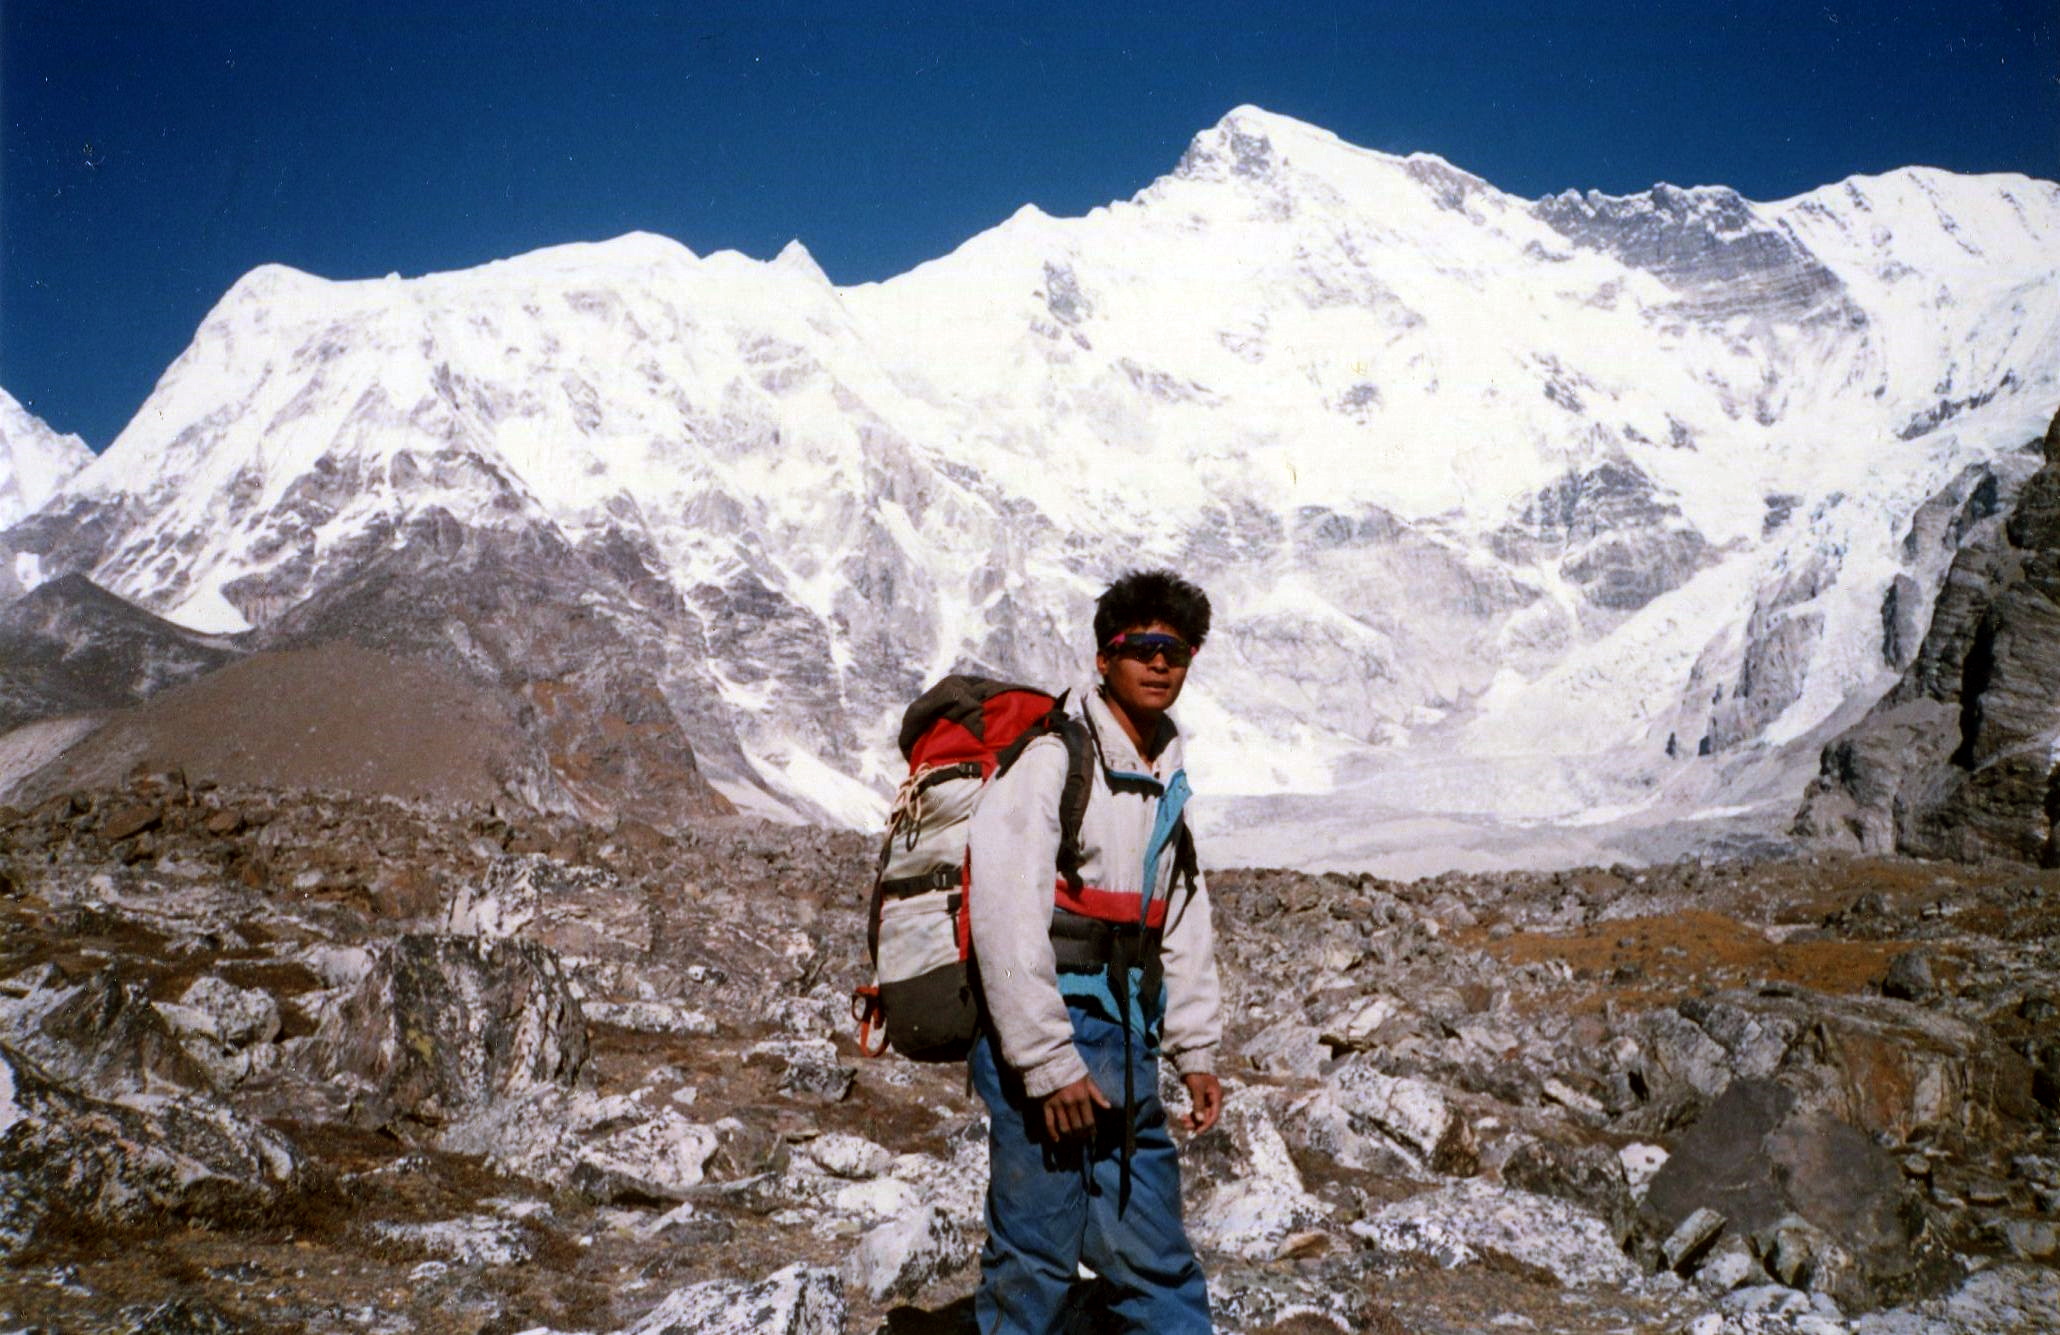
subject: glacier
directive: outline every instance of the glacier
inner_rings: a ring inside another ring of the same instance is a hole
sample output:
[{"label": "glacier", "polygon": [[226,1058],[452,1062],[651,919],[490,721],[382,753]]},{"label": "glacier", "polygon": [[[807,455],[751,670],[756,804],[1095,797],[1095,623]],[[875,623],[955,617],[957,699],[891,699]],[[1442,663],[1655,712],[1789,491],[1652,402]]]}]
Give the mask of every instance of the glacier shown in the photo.
[{"label": "glacier", "polygon": [[2060,185],[1911,167],[1761,204],[1717,186],[1519,199],[1435,156],[1380,154],[1261,108],[1240,107],[1197,136],[1175,168],[1132,198],[1068,219],[1026,208],[946,255],[884,282],[836,287],[798,242],[764,262],[642,234],[555,247],[461,272],[341,282],[265,265],[232,287],[109,450],[0,515],[0,557],[23,586],[73,572],[194,631],[262,634],[312,597],[441,524],[576,549],[607,587],[566,594],[624,623],[713,782],[746,812],[864,826],[877,822],[896,776],[895,720],[928,679],[958,669],[1064,686],[1085,673],[1090,599],[1122,568],[1173,564],[1211,591],[1219,623],[1182,703],[1209,860],[1416,872],[1658,858],[1779,838],[1824,741],[1895,682],[1958,543],[2037,466],[2029,453],[2060,397]]}]

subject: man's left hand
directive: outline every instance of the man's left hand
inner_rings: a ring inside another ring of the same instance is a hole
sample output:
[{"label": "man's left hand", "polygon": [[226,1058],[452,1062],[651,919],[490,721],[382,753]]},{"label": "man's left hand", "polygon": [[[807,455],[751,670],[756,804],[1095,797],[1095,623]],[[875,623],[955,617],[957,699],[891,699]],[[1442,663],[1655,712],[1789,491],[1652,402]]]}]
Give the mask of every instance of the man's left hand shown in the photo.
[{"label": "man's left hand", "polygon": [[1220,1083],[1212,1073],[1198,1072],[1186,1074],[1182,1078],[1190,1097],[1190,1111],[1179,1119],[1181,1123],[1191,1134],[1199,1134],[1207,1131],[1217,1124],[1221,1113],[1223,1096]]}]

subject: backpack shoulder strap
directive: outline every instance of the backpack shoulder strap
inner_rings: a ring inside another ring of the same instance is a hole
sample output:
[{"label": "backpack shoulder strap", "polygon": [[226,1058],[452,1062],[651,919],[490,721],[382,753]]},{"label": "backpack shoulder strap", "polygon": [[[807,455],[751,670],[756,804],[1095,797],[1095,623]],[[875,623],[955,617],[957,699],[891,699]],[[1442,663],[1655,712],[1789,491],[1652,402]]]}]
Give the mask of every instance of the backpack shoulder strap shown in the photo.
[{"label": "backpack shoulder strap", "polygon": [[1192,898],[1198,883],[1199,872],[1198,857],[1193,836],[1185,816],[1177,824],[1174,848],[1174,878],[1176,882],[1185,882],[1188,896]]},{"label": "backpack shoulder strap", "polygon": [[1079,869],[1085,857],[1081,841],[1081,831],[1092,786],[1095,759],[1093,742],[1084,723],[1068,715],[1060,722],[1059,731],[1068,753],[1067,775],[1060,797],[1060,820],[1061,840],[1056,869],[1066,880],[1071,891],[1077,894],[1083,888]]},{"label": "backpack shoulder strap", "polygon": [[1068,692],[1057,697],[1048,713],[1039,723],[1023,732],[997,757],[996,779],[1006,772],[1032,741],[1045,736],[1058,736],[1067,751],[1067,770],[1059,801],[1061,842],[1055,866],[1076,893],[1082,886],[1079,869],[1085,857],[1081,844],[1081,830],[1092,785],[1095,746],[1087,725],[1066,710]]}]

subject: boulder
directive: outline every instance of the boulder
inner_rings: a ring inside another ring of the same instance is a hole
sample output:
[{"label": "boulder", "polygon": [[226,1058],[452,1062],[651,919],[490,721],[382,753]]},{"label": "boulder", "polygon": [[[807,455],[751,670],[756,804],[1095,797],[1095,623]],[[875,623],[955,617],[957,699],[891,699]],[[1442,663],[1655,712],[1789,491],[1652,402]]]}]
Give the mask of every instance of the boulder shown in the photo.
[{"label": "boulder", "polygon": [[717,1129],[696,1123],[673,1111],[661,1110],[647,1117],[609,1130],[573,1149],[572,1185],[593,1200],[620,1203],[679,1201],[704,1180],[708,1164],[721,1145]]},{"label": "boulder", "polygon": [[78,1090],[102,1096],[169,1088],[206,1092],[215,1086],[208,1069],[190,1054],[164,1015],[149,1000],[145,989],[109,968],[73,984],[52,970],[27,996],[0,1004],[0,1037],[53,1078]]},{"label": "boulder", "polygon": [[215,1101],[195,1096],[126,1095],[124,1101],[99,1100],[63,1087],[19,1053],[0,1046],[0,1254],[13,1254],[55,1225],[92,1234],[161,1224],[167,1217],[216,1227],[262,1223],[275,1209],[310,1188],[313,1178],[301,1154],[286,1138]]},{"label": "boulder", "polygon": [[703,1011],[680,1003],[653,1000],[609,1001],[587,1000],[582,1006],[590,1023],[641,1033],[704,1037],[714,1035],[718,1029],[717,1022]]},{"label": "boulder", "polygon": [[536,941],[565,956],[602,959],[640,957],[651,948],[653,918],[642,892],[626,886],[608,869],[567,863],[539,853],[498,858],[479,881],[466,883],[457,890],[443,924],[450,934],[503,939],[517,937]]},{"label": "boulder", "polygon": [[894,1154],[884,1147],[862,1137],[847,1133],[831,1132],[813,1138],[798,1148],[799,1155],[828,1175],[853,1180],[861,1180],[879,1176],[887,1172],[894,1162]]},{"label": "boulder", "polygon": [[530,1260],[535,1250],[531,1237],[518,1222],[490,1215],[475,1215],[451,1219],[416,1223],[410,1222],[376,1221],[363,1227],[370,1238],[468,1266],[489,1267],[511,1266]]},{"label": "boulder", "polygon": [[454,1153],[482,1155],[497,1172],[530,1178],[604,1203],[634,1205],[679,1202],[711,1176],[711,1167],[725,1146],[722,1128],[693,1122],[671,1107],[647,1108],[631,1095],[597,1097],[588,1091],[543,1087],[492,1104],[447,1128],[436,1140],[438,1148]]},{"label": "boulder", "polygon": [[1594,1145],[1572,1146],[1551,1141],[1535,1140],[1520,1144],[1503,1163],[1501,1176],[1507,1185],[1570,1202],[1603,1219],[1620,1245],[1632,1235],[1636,1221],[1636,1208],[1623,1162],[1606,1148]]},{"label": "boulder", "polygon": [[1291,1016],[1276,1022],[1262,1030],[1243,1045],[1242,1054],[1252,1070],[1272,1074],[1315,1079],[1329,1055],[1317,1029]]},{"label": "boulder", "polygon": [[1921,1130],[1950,1131],[1976,1138],[1992,1138],[2002,1128],[2032,1120],[2036,1113],[2032,1067],[1988,1030],[1940,1011],[1885,997],[1828,995],[1782,984],[1752,991],[1732,990],[1649,1013],[1639,1021],[1644,1061],[1639,1073],[1651,1094],[1649,1108],[1637,1125],[1653,1131],[1693,1119],[1695,1111],[1723,1093],[1735,1078],[1778,1079],[1807,1105],[1867,1132],[1902,1140]]},{"label": "boulder", "polygon": [[212,974],[197,979],[185,990],[177,1004],[190,1014],[202,1017],[209,1035],[227,1047],[240,1048],[273,1041],[281,1030],[281,1016],[278,1004],[270,994],[259,990],[242,988]]},{"label": "boulder", "polygon": [[[1758,1251],[1772,1275],[1789,1282],[1770,1257],[1787,1256],[1786,1268],[1818,1287],[1834,1283],[1842,1306],[1864,1308],[1938,1290],[1957,1275],[1896,1162],[1866,1134],[1821,1112],[1806,1109],[1793,1091],[1771,1079],[1736,1080],[1684,1134],[1650,1185],[1642,1207],[1643,1233],[1651,1259],[1664,1262],[1662,1239],[1672,1239],[1695,1215],[1721,1215],[1737,1233],[1775,1240]],[[1834,1252],[1852,1263],[1832,1264]]]},{"label": "boulder", "polygon": [[949,1217],[934,1206],[924,1205],[869,1230],[847,1261],[843,1274],[849,1284],[864,1290],[875,1303],[894,1298],[911,1298],[931,1283],[964,1267],[973,1257],[969,1240]]},{"label": "boulder", "polygon": [[1928,954],[1921,950],[1911,950],[1898,955],[1891,963],[1881,985],[1883,996],[1910,1001],[1921,1001],[1929,997],[1936,985]]},{"label": "boulder", "polygon": [[1327,1225],[1332,1208],[1308,1192],[1285,1139],[1266,1104],[1258,1098],[1227,1098],[1223,1116],[1217,1128],[1189,1143],[1184,1165],[1188,1228],[1195,1245],[1232,1255],[1261,1260],[1274,1259],[1291,1237]]},{"label": "boulder", "polygon": [[401,936],[381,948],[356,988],[326,1015],[313,1045],[317,1070],[351,1090],[353,1120],[406,1133],[435,1130],[495,1102],[541,1086],[570,1087],[580,1078],[587,1056],[588,1036],[582,1009],[554,953],[534,942],[416,934]]},{"label": "boulder", "polygon": [[856,1078],[856,1070],[840,1061],[834,1042],[824,1039],[782,1038],[753,1044],[745,1054],[746,1064],[765,1063],[780,1068],[779,1088],[781,1092],[802,1101],[828,1104],[840,1102],[849,1095]]},{"label": "boulder", "polygon": [[1367,1065],[1355,1062],[1340,1067],[1327,1082],[1356,1132],[1377,1131],[1434,1171],[1465,1175],[1478,1169],[1478,1147],[1467,1119],[1453,1107],[1439,1087],[1420,1079],[1387,1075]]},{"label": "boulder", "polygon": [[281,1029],[281,1013],[277,1002],[266,992],[240,988],[210,974],[195,981],[176,1003],[158,1002],[154,1006],[177,1036],[188,1055],[206,1069],[213,1083],[221,1089],[232,1089],[251,1076],[275,1070],[279,1062],[279,1051],[271,1045]]}]

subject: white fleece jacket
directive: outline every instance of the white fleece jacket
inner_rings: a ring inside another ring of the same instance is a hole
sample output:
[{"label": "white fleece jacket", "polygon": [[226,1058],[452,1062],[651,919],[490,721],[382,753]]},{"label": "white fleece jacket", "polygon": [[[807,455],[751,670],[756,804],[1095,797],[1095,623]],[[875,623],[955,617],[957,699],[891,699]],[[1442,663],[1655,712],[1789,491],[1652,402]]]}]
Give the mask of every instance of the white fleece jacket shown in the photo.
[{"label": "white fleece jacket", "polygon": [[[1041,1098],[1089,1073],[1074,1046],[1066,1004],[1060,994],[1050,937],[1060,836],[1059,803],[1067,768],[1066,745],[1054,736],[1031,742],[1013,766],[983,792],[970,827],[971,882],[968,902],[973,949],[1002,1058],[1021,1075],[1027,1094]],[[1221,1034],[1221,1006],[1207,887],[1198,877],[1193,897],[1177,894],[1169,903],[1162,954],[1167,996],[1160,1047],[1181,1074],[1212,1071]],[[1098,764],[1081,831],[1083,881],[1089,886],[1134,893],[1142,888],[1144,858],[1158,809],[1158,798],[1133,789],[1112,792]],[[1089,718],[1100,738],[1104,762],[1115,770],[1149,774],[1164,783],[1182,768],[1183,746],[1176,729],[1152,765],[1143,761],[1099,694],[1099,682],[1076,691],[1072,710]],[[1159,860],[1153,897],[1164,900],[1172,889],[1175,860],[1170,846]]]}]

